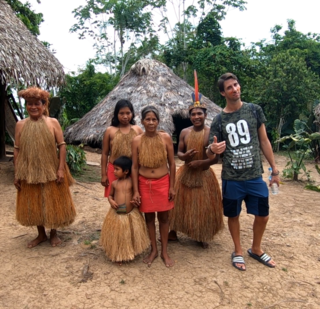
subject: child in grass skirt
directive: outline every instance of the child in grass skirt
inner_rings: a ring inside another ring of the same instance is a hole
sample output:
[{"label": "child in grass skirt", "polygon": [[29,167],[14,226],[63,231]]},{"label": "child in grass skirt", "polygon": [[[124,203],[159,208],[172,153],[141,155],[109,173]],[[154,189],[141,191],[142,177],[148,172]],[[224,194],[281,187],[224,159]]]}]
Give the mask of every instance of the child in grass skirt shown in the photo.
[{"label": "child in grass skirt", "polygon": [[133,191],[132,180],[130,177],[132,162],[128,157],[122,156],[114,161],[114,173],[117,179],[112,182],[110,194],[108,198],[111,207],[108,212],[104,221],[101,232],[101,237],[100,242],[106,252],[107,257],[113,262],[117,262],[119,263],[132,260],[148,248],[150,244],[145,221],[142,215],[132,202]]}]

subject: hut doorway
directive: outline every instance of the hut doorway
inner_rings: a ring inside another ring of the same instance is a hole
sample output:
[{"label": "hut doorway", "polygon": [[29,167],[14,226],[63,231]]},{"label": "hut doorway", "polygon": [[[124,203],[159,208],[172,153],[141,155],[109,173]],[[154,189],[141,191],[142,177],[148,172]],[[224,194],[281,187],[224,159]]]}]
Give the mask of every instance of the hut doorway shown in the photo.
[{"label": "hut doorway", "polygon": [[172,136],[174,147],[175,154],[177,153],[178,147],[179,137],[182,130],[187,127],[192,126],[192,124],[189,118],[182,118],[181,115],[177,114],[173,115],[172,114],[173,122],[175,127],[175,131],[173,132]]}]

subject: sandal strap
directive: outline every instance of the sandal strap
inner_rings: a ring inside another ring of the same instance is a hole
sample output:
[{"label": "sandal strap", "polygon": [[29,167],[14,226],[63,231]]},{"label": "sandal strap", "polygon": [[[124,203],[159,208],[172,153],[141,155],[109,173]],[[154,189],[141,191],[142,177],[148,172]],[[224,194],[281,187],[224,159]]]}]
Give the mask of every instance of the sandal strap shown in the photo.
[{"label": "sandal strap", "polygon": [[260,259],[264,261],[264,262],[268,262],[272,259],[271,258],[268,254],[264,253],[260,256]]},{"label": "sandal strap", "polygon": [[243,256],[234,256],[232,260],[233,263],[245,264]]}]

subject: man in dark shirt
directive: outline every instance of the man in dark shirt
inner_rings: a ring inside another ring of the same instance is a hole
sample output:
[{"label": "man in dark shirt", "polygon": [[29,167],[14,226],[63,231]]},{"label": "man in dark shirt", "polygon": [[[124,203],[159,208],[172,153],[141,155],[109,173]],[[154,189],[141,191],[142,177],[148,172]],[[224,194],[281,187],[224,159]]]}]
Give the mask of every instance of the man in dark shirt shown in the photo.
[{"label": "man in dark shirt", "polygon": [[272,178],[271,183],[275,182],[279,186],[279,172],[276,167],[272,148],[267,136],[264,123],[266,119],[260,106],[246,103],[241,101],[241,88],[237,77],[231,73],[226,73],[219,78],[218,85],[221,95],[225,97],[226,101],[226,105],[222,112],[214,119],[211,125],[210,132],[209,145],[207,150],[207,154],[210,159],[223,153],[222,179],[222,187],[224,215],[228,217],[228,224],[230,233],[234,243],[235,249],[231,257],[233,266],[242,271],[246,270],[243,254],[240,241],[240,226],[239,217],[241,210],[241,204],[244,199],[247,209],[247,213],[253,214],[255,218],[253,225],[253,240],[252,245],[248,252],[250,256],[267,266],[271,267],[275,267],[275,263],[267,254],[262,251],[261,246],[262,237],[266,227],[269,217],[269,203],[268,198],[269,194],[267,185],[262,179],[263,170],[260,155],[260,148],[272,168]]}]

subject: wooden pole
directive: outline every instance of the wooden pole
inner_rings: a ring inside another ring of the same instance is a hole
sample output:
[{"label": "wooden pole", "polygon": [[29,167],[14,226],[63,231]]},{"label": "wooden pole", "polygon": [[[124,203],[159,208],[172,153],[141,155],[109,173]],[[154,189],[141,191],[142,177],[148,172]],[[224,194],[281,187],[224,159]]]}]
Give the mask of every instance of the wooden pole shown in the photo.
[{"label": "wooden pole", "polygon": [[0,160],[1,160],[5,159],[6,155],[5,144],[5,131],[6,133],[5,126],[5,104],[6,96],[5,85],[4,85],[0,83]]}]

